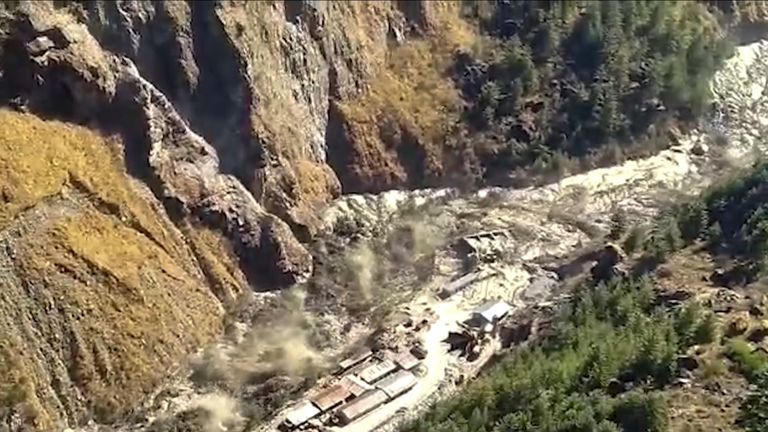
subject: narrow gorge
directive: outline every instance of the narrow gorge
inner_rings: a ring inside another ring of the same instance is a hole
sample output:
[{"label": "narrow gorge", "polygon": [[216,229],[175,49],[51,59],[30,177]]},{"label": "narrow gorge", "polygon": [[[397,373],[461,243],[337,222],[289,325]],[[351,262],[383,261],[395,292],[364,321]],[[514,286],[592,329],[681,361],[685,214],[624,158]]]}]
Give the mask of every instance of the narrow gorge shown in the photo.
[{"label": "narrow gorge", "polygon": [[[456,239],[479,231],[506,230],[512,232],[498,281],[450,306],[462,309],[493,292],[519,308],[547,299],[545,292],[519,296],[553,262],[606,235],[612,214],[621,209],[634,222],[648,221],[677,198],[698,192],[719,176],[750,165],[764,151],[768,50],[761,39],[768,8],[763,2],[662,2],[624,7],[615,2],[576,2],[562,5],[499,1],[130,1],[22,1],[0,3],[0,429],[9,431],[260,430],[330,371],[338,360],[364,345],[394,346],[387,329],[398,327],[403,312],[464,271],[450,246]],[[436,383],[413,401],[421,408],[454,391]],[[451,377],[451,368],[438,359],[436,373]],[[371,427],[396,427],[387,418]]]}]

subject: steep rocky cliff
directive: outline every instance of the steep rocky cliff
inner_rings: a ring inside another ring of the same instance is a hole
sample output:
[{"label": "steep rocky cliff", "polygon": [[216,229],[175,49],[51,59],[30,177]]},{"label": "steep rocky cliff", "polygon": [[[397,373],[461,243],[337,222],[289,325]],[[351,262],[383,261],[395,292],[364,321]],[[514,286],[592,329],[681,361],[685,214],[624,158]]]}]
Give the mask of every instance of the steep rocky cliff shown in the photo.
[{"label": "steep rocky cliff", "polygon": [[[459,17],[459,3],[448,2],[129,2],[24,2],[4,15],[2,98],[36,112],[119,133],[125,137],[128,168],[152,187],[156,195],[180,209],[209,221],[218,228],[222,225],[250,262],[269,283],[288,283],[309,273],[308,257],[283,226],[284,220],[300,240],[307,241],[318,229],[317,209],[345,189],[351,191],[376,190],[422,183],[424,176],[442,174],[440,147],[433,145],[445,136],[450,117],[458,112],[459,97],[445,71],[455,49],[471,44],[475,37],[471,26]],[[235,200],[255,200],[236,209],[212,209],[204,198],[224,194]],[[186,177],[217,178],[218,184],[176,184],[181,169]],[[251,238],[243,241],[241,223],[246,224]],[[279,260],[269,254],[288,255]]]},{"label": "steep rocky cliff", "polygon": [[32,1],[0,5],[0,99],[6,107],[0,113],[0,387],[3,422],[12,429],[55,430],[94,419],[108,423],[125,415],[184,358],[219,334],[223,316],[245,289],[266,290],[288,286],[309,276],[313,262],[304,244],[320,229],[319,209],[345,190],[375,190],[412,184],[427,171],[440,174],[439,149],[425,150],[424,142],[443,138],[449,118],[458,112],[459,96],[444,71],[454,50],[473,42],[473,27],[459,18],[457,2],[317,2],[313,1],[227,2],[50,2]]},{"label": "steep rocky cliff", "polygon": [[[108,423],[125,415],[178,364],[221,332],[222,318],[247,290],[267,291],[290,286],[311,276],[314,265],[306,244],[324,228],[321,208],[344,192],[367,192],[445,184],[471,159],[464,152],[468,139],[457,130],[466,103],[451,77],[458,53],[472,50],[488,61],[502,44],[479,30],[482,13],[465,19],[460,1],[152,1],[148,0],[84,1],[0,2],[0,159],[0,375],[1,417],[11,429],[56,430],[93,419]],[[485,151],[492,160],[499,149],[492,146]],[[540,104],[533,98],[525,102],[536,109]]]},{"label": "steep rocky cliff", "polygon": [[103,138],[82,128],[2,110],[0,116],[0,240],[0,395],[3,401],[3,417],[13,425],[25,424],[38,430],[57,430],[65,423],[74,424],[93,415],[107,421],[120,417],[137,400],[159,383],[180,358],[218,335],[224,310],[246,284],[233,256],[218,234],[185,222],[174,225],[149,190],[126,175],[119,154],[119,141]]}]

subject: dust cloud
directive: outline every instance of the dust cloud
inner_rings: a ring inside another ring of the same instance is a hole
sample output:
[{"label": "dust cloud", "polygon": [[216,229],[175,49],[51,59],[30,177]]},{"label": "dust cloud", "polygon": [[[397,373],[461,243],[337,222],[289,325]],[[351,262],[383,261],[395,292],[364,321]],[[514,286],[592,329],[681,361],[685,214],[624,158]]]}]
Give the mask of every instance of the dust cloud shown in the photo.
[{"label": "dust cloud", "polygon": [[368,243],[361,243],[346,257],[347,265],[352,279],[353,285],[357,290],[361,300],[367,303],[373,299],[373,289],[374,277],[377,270],[377,260],[376,255]]},{"label": "dust cloud", "polygon": [[222,394],[214,393],[201,396],[192,402],[191,408],[201,410],[206,413],[206,419],[204,423],[204,432],[223,432],[236,430],[240,430],[245,420],[243,416],[241,416],[237,400],[231,397]]},{"label": "dust cloud", "polygon": [[204,351],[194,363],[195,373],[192,378],[197,381],[225,384],[228,388],[238,388],[250,383],[279,375],[297,379],[302,379],[328,367],[330,360],[316,349],[312,343],[312,334],[315,318],[303,309],[305,292],[297,288],[285,293],[279,307],[264,321],[256,321],[251,329],[240,328],[239,334],[233,340],[220,343]]}]

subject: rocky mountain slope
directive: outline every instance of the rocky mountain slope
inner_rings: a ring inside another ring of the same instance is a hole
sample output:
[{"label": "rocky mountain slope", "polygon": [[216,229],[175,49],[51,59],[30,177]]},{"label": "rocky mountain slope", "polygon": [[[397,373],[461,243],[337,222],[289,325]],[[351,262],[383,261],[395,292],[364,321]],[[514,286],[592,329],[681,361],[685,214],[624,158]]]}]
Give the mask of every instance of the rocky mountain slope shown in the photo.
[{"label": "rocky mountain slope", "polygon": [[[8,108],[0,112],[0,243],[2,366],[0,370],[3,421],[12,429],[55,430],[92,419],[107,423],[126,414],[177,364],[221,332],[223,316],[245,289],[268,290],[307,278],[312,268],[312,257],[298,239],[307,240],[319,229],[319,208],[340,194],[340,183],[330,167],[351,151],[343,118],[357,111],[352,101],[377,85],[374,79],[388,72],[387,54],[402,48],[409,37],[426,36],[409,48],[432,57],[433,36],[441,36],[444,57],[457,45],[472,41],[471,30],[450,2],[118,2],[24,2],[0,5],[0,98]],[[360,170],[349,175],[371,180],[403,171],[386,149],[375,143],[358,155]],[[383,87],[378,97],[398,97]],[[386,85],[403,85],[390,76]]]},{"label": "rocky mountain slope", "polygon": [[312,273],[313,261],[306,245],[325,225],[322,209],[341,193],[423,185],[430,178],[447,178],[454,168],[445,155],[464,156],[445,143],[464,103],[448,71],[456,54],[484,40],[477,23],[461,15],[461,2],[443,1],[335,2],[287,1],[116,1],[20,1],[0,4],[0,162],[0,330],[2,418],[11,429],[56,430],[94,418],[103,424],[125,415],[177,364],[220,333],[224,317],[243,292],[273,290],[303,281]]},{"label": "rocky mountain slope", "polygon": [[182,356],[219,334],[225,308],[246,284],[232,253],[219,234],[188,222],[174,224],[147,188],[129,177],[121,166],[119,142],[107,140],[83,128],[2,110],[0,114],[0,168],[4,173],[0,181],[0,323],[3,417],[16,430],[21,423],[38,430],[55,430],[65,423],[73,424],[93,414],[106,420],[124,415],[128,407],[157,385]]}]

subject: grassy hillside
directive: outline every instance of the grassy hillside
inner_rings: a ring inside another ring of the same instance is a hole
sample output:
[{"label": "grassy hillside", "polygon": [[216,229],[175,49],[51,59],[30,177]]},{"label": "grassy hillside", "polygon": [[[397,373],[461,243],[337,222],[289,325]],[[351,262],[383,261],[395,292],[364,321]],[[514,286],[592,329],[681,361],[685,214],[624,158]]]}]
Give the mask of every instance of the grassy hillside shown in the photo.
[{"label": "grassy hillside", "polygon": [[61,430],[65,421],[73,425],[92,417],[108,422],[124,415],[161,381],[181,359],[219,333],[223,307],[246,284],[236,264],[218,234],[184,225],[187,237],[183,237],[155,200],[126,174],[120,159],[120,142],[108,140],[83,128],[0,109],[0,305],[0,423],[9,425],[13,418],[34,430]]}]

